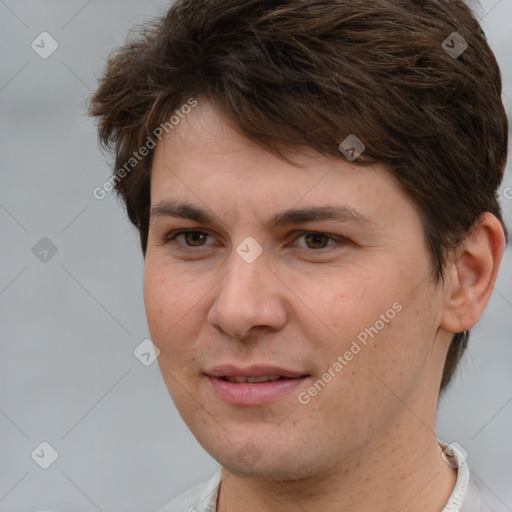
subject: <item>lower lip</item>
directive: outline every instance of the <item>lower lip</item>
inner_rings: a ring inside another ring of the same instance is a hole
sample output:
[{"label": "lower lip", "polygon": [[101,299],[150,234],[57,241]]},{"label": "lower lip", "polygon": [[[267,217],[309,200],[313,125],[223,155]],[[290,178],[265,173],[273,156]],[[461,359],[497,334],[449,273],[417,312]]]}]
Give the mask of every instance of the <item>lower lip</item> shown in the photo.
[{"label": "lower lip", "polygon": [[232,405],[262,405],[270,403],[291,392],[304,383],[308,377],[285,379],[260,383],[234,383],[215,377],[207,376],[218,396],[226,402]]}]

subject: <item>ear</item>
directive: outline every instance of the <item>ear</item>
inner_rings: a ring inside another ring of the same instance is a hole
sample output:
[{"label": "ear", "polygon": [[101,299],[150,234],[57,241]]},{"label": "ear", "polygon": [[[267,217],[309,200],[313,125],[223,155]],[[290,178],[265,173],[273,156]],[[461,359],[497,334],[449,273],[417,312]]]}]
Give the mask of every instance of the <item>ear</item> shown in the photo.
[{"label": "ear", "polygon": [[447,268],[447,283],[445,291],[445,306],[439,326],[451,333],[456,333],[471,329],[477,322],[487,305],[495,285],[505,245],[505,236],[503,228],[499,220],[487,211],[476,226],[457,248]]}]

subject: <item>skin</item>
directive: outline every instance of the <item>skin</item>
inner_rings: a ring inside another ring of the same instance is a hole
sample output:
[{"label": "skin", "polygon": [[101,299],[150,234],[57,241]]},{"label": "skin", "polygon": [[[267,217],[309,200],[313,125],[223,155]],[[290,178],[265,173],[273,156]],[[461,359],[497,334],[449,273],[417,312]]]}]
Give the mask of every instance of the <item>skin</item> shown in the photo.
[{"label": "skin", "polygon": [[[447,263],[445,284],[434,282],[418,211],[390,173],[383,166],[359,167],[342,157],[334,160],[307,150],[290,153],[297,165],[291,165],[255,145],[234,130],[231,122],[208,101],[203,100],[155,149],[151,181],[151,206],[165,200],[186,201],[206,210],[215,218],[211,224],[163,215],[151,215],[144,275],[144,297],[151,338],[161,352],[158,360],[165,382],[178,410],[197,440],[223,466],[218,510],[271,511],[394,511],[441,511],[455,484],[456,472],[443,461],[435,433],[438,393],[444,360],[453,333],[473,327],[489,300],[503,251],[504,235],[497,219],[488,213]],[[311,375],[299,389],[265,406],[228,405],[215,394],[205,372],[214,365],[229,363],[241,366],[265,362]],[[282,210],[316,205],[349,206],[373,220],[365,225],[352,221],[327,220],[270,228],[266,219]],[[350,347],[358,334],[374,324],[397,302],[403,307],[308,404],[300,404],[296,393],[308,390]],[[235,250],[247,236],[254,238],[264,250],[254,262],[248,264]],[[204,234],[183,236],[167,240],[177,229],[197,230]],[[252,462],[241,456],[250,451]]]}]

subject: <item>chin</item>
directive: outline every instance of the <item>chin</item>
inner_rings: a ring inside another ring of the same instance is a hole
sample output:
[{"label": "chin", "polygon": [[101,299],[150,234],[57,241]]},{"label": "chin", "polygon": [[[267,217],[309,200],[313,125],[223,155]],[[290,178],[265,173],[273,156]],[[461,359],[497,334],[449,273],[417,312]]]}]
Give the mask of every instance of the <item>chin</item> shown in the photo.
[{"label": "chin", "polygon": [[303,460],[299,462],[285,464],[276,460],[267,460],[264,456],[255,464],[249,465],[242,462],[236,457],[224,457],[216,459],[221,465],[224,468],[231,473],[240,477],[256,479],[261,481],[278,482],[295,482],[305,480],[309,480],[315,475],[323,473],[324,468],[313,466],[307,461]]},{"label": "chin", "polygon": [[305,449],[305,443],[286,435],[288,444],[283,444],[283,438],[276,441],[268,431],[263,432],[249,431],[239,436],[209,430],[207,436],[198,436],[194,433],[197,439],[203,447],[223,468],[237,476],[265,481],[278,481],[282,482],[302,480],[327,470],[325,457],[317,453],[310,460]]}]

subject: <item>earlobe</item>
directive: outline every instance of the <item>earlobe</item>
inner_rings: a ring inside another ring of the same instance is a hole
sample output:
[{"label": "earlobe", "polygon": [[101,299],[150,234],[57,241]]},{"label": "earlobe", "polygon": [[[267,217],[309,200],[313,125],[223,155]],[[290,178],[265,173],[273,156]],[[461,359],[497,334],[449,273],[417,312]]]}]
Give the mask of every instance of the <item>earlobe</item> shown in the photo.
[{"label": "earlobe", "polygon": [[487,305],[495,285],[505,245],[505,236],[503,228],[499,220],[487,211],[476,226],[457,248],[452,260],[447,269],[448,284],[446,288],[445,305],[440,326],[449,332],[455,333],[471,329],[477,322]]}]

